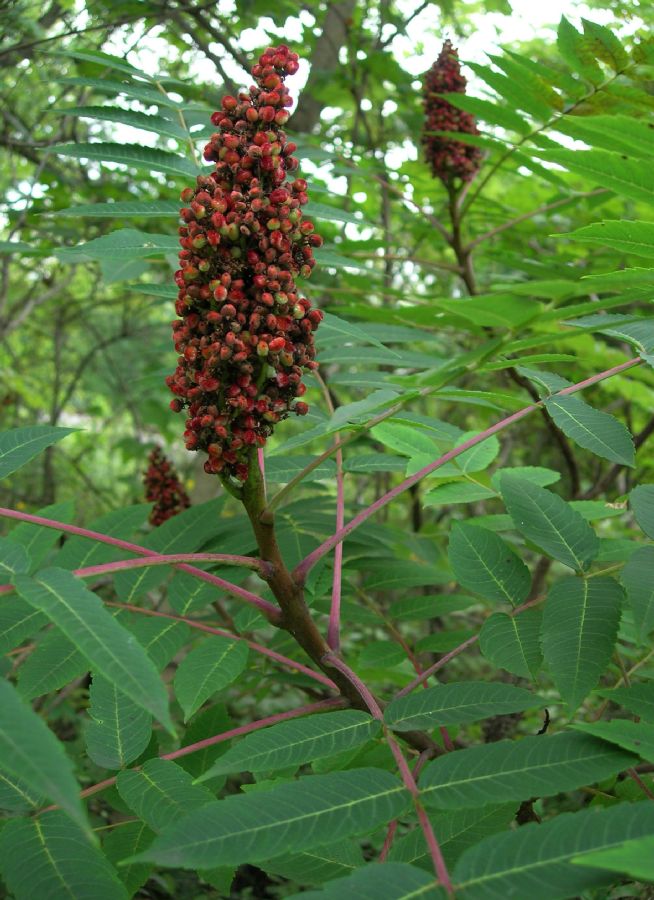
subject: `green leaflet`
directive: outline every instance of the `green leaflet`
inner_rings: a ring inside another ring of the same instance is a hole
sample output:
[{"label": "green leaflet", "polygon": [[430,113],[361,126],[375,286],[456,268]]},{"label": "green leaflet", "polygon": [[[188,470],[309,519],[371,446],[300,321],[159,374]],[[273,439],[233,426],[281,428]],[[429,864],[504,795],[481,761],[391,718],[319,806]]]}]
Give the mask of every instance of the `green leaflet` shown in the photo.
[{"label": "green leaflet", "polygon": [[544,607],[542,634],[544,659],[563,698],[571,710],[575,710],[596,684],[609,661],[615,645],[624,594],[619,582],[607,577],[585,579],[570,577],[555,583],[549,593]]},{"label": "green leaflet", "polygon": [[31,562],[26,549],[20,544],[16,543],[9,538],[0,536],[0,576],[4,579],[9,579],[13,575],[19,573],[26,573],[30,571]]},{"label": "green leaflet", "polygon": [[465,588],[490,600],[507,602],[514,606],[524,602],[528,595],[531,584],[531,577],[528,569],[507,544],[498,536],[492,532],[473,524],[457,523],[450,533],[448,557],[457,581]]},{"label": "green leaflet", "polygon": [[211,636],[204,639],[202,643],[188,654],[177,668],[174,680],[175,694],[184,711],[184,721],[187,721],[208,698],[231,683],[239,676],[246,666],[248,657],[248,647],[246,642],[217,636]]},{"label": "green leaflet", "polygon": [[454,809],[523,800],[533,796],[548,796],[599,781],[633,764],[636,757],[589,736],[572,733],[566,733],[553,736],[528,736],[516,741],[505,740],[449,753],[431,762],[425,769],[420,780],[421,794],[426,805],[442,809]]},{"label": "green leaflet", "polygon": [[163,256],[177,251],[178,245],[177,239],[170,235],[145,232],[129,228],[124,228],[75,246],[59,248],[56,252],[57,256],[65,261],[75,262],[89,258],[101,261],[117,261],[122,262]]},{"label": "green leaflet", "polygon": [[654,881],[654,836],[649,835],[644,837],[628,841],[608,849],[593,851],[573,858],[571,863],[594,868],[605,869],[629,876],[635,880],[649,882]]},{"label": "green leaflet", "polygon": [[155,758],[149,760],[138,770],[129,770],[119,774],[116,783],[118,791],[128,807],[152,829],[157,833],[173,825],[192,810],[197,809],[214,800],[214,796],[207,788],[194,785],[190,774],[172,761]]},{"label": "green leaflet", "polygon": [[578,398],[571,396],[556,396],[545,400],[544,405],[560,429],[577,444],[601,457],[622,465],[635,466],[635,450],[632,437],[624,425],[612,416],[602,411],[597,410]]},{"label": "green leaflet", "polygon": [[37,425],[13,429],[0,434],[0,479],[4,478],[16,471],[48,447],[58,442],[68,435],[78,430],[74,428],[65,428],[46,425]]},{"label": "green leaflet", "polygon": [[86,724],[85,737],[88,755],[97,765],[110,769],[120,769],[136,759],[148,746],[152,731],[152,716],[144,709],[118,690],[117,686],[104,678],[94,676],[89,693],[90,705],[88,711],[91,720]]},{"label": "green leaflet", "polygon": [[579,241],[602,245],[619,251],[629,253],[654,260],[654,223],[641,221],[609,220],[582,227],[566,235],[558,235],[562,237],[569,237]]},{"label": "green leaflet", "polygon": [[646,643],[649,635],[654,628],[654,546],[641,546],[631,556],[624,567],[620,576],[622,584],[625,589],[628,604],[631,609],[642,643]]},{"label": "green leaflet", "polygon": [[[115,865],[127,857],[135,855],[148,847],[154,838],[154,834],[146,824],[140,821],[121,823],[120,827],[111,829],[103,843],[103,850],[110,862]],[[119,878],[125,885],[131,897],[147,880],[153,867],[149,864],[133,863],[119,868],[117,873]]]},{"label": "green leaflet", "polygon": [[593,735],[616,745],[633,753],[650,762],[654,761],[654,724],[635,722],[625,719],[615,719],[609,722],[579,723],[572,725],[576,730]]},{"label": "green leaflet", "polygon": [[364,861],[360,847],[354,840],[344,840],[336,843],[320,847],[297,854],[291,854],[266,861],[265,868],[267,872],[278,874],[300,884],[321,884],[331,879],[349,875],[362,866]]},{"label": "green leaflet", "polygon": [[56,211],[56,215],[72,217],[113,218],[136,217],[164,217],[177,219],[179,215],[179,208],[177,203],[173,201],[117,201],[114,202],[83,204]]},{"label": "green leaflet", "polygon": [[366,713],[354,710],[344,710],[311,716],[277,724],[247,736],[232,747],[205,773],[197,781],[204,781],[216,775],[243,771],[258,772],[297,766],[313,760],[352,749],[366,743],[380,732],[380,723]]},{"label": "green leaflet", "polygon": [[[178,140],[188,138],[187,132],[174,122],[163,116],[148,114],[132,110],[127,110],[112,106],[76,106],[74,107],[62,107],[53,111],[59,115],[69,115],[84,118],[91,118],[124,124]],[[56,215],[71,215],[69,210],[57,210]],[[176,204],[176,214],[180,205]]]},{"label": "green leaflet", "polygon": [[649,168],[639,159],[625,158],[623,154],[612,153],[604,150],[595,149],[593,150],[554,150],[540,151],[539,155],[548,161],[557,163],[574,173],[585,177],[593,183],[614,191],[618,194],[636,201],[642,201],[651,205],[654,200],[654,187],[651,180]]},{"label": "green leaflet", "polygon": [[647,536],[654,539],[654,485],[642,484],[630,492],[630,504],[635,516],[636,520],[643,531]]},{"label": "green leaflet", "polygon": [[15,819],[7,823],[0,833],[0,867],[12,895],[17,900],[34,900],[38,898],[89,900],[128,900],[128,895],[115,870],[99,849],[90,844],[85,834],[61,811],[51,811],[30,819]]},{"label": "green leaflet", "polygon": [[71,573],[61,569],[51,568],[38,573],[38,577],[15,576],[16,588],[24,599],[38,610],[44,612],[85,656],[93,670],[116,683],[122,692],[153,714],[174,735],[174,728],[169,714],[167,692],[146,652],[105,608],[99,598]]},{"label": "green leaflet", "polygon": [[531,678],[536,675],[542,663],[541,634],[542,612],[538,609],[528,609],[515,616],[510,616],[504,613],[494,613],[484,622],[479,637],[481,653],[493,664],[523,678]]},{"label": "green leaflet", "polygon": [[560,497],[543,488],[517,476],[504,474],[500,482],[505,504],[517,528],[530,540],[551,556],[573,569],[584,570],[599,552],[599,540],[587,522]]},{"label": "green leaflet", "polygon": [[348,877],[329,882],[319,891],[304,892],[301,896],[307,900],[414,900],[414,898],[425,898],[425,900],[445,900],[446,895],[444,890],[437,886],[434,875],[423,870],[401,862],[389,862],[384,864],[372,863],[359,869]]},{"label": "green leaflet", "polygon": [[56,803],[88,834],[89,830],[85,812],[79,797],[79,788],[73,771],[73,767],[61,744],[43,721],[19,696],[13,687],[6,680],[0,680],[0,770],[14,783],[14,778],[20,779],[35,796],[44,796]]},{"label": "green leaflet", "polygon": [[[12,542],[21,544],[29,555],[32,565],[32,571],[37,570],[48,556],[51,549],[60,538],[60,533],[56,528],[52,528],[27,522],[21,522],[11,530],[9,537]],[[37,511],[36,515],[69,524],[74,516],[74,506],[71,500],[47,506]]]},{"label": "green leaflet", "polygon": [[544,701],[527,690],[509,685],[470,681],[438,685],[392,700],[384,712],[384,722],[394,730],[405,731],[416,729],[430,729],[438,725],[450,725],[478,721],[484,718],[517,712],[545,705]]},{"label": "green leaflet", "polygon": [[17,688],[22,697],[29,700],[58,689],[88,671],[88,664],[85,657],[71,641],[55,627],[38,638],[36,648],[19,667]]},{"label": "green leaflet", "polygon": [[166,151],[147,147],[136,144],[122,144],[107,142],[101,143],[82,143],[57,145],[51,149],[60,156],[72,157],[77,159],[84,158],[97,161],[120,163],[150,172],[155,171],[195,178],[199,173],[198,167],[188,159]]},{"label": "green leaflet", "polygon": [[654,829],[654,805],[646,802],[631,804],[625,803],[607,808],[596,807],[579,812],[560,815],[546,823],[526,825],[514,831],[489,837],[465,852],[455,867],[453,874],[457,892],[463,900],[504,900],[507,896],[528,897],[532,900],[560,900],[581,895],[590,888],[612,882],[611,876],[598,870],[572,865],[573,859],[583,853],[619,846],[624,840],[650,834]]},{"label": "green leaflet", "polygon": [[153,842],[153,846],[138,858],[153,861],[166,866],[201,867],[257,862],[291,852],[295,853],[328,844],[348,836],[369,833],[404,812],[410,806],[410,798],[397,778],[383,770],[365,768],[306,777],[259,792],[231,796],[208,805],[178,820]]},{"label": "green leaflet", "polygon": [[651,681],[643,684],[636,684],[611,690],[597,690],[597,693],[628,710],[645,721],[654,724],[654,685]]}]

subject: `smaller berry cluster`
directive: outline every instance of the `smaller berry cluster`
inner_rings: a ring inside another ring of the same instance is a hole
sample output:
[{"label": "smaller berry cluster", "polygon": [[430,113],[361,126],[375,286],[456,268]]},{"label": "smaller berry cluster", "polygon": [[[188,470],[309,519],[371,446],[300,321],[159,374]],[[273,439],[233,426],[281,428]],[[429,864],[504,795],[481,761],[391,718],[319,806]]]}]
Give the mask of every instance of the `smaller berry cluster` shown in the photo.
[{"label": "smaller berry cluster", "polygon": [[180,318],[173,323],[175,348],[180,355],[175,373],[165,380],[176,397],[171,403],[173,411],[189,410],[184,438],[188,449],[208,452],[205,471],[246,481],[252,448],[263,447],[275,424],[292,412],[305,416],[309,407],[302,401],[292,403],[306,393],[301,371],[316,369],[313,334],[323,315],[299,294],[294,276],[309,277],[314,266],[313,249],[323,244],[312,223],[303,219],[301,208],[308,200],[306,180],[286,174],[297,170],[296,145],[288,140],[282,129],[289,117],[290,96],[282,79],[298,70],[298,56],[284,45],[266,50],[252,70],[255,84],[237,96],[222,97],[222,108],[211,116],[216,130],[204,150],[204,158],[215,163],[215,172],[197,177],[196,186],[182,191],[180,268],[174,277],[179,290],[175,309]]},{"label": "smaller berry cluster", "polygon": [[190,500],[178,476],[172,463],[165,457],[160,448],[156,447],[148,456],[148,468],[144,475],[144,481],[146,501],[155,503],[148,519],[151,524],[157,526],[191,506]]},{"label": "smaller berry cluster", "polygon": [[422,142],[424,147],[426,160],[430,164],[433,176],[438,178],[446,185],[451,185],[456,178],[464,182],[471,181],[479,169],[482,157],[481,149],[465,143],[430,133],[436,131],[459,132],[474,135],[479,134],[474,118],[471,114],[457,108],[438,95],[444,93],[465,93],[466,78],[461,74],[457,51],[447,39],[437,60],[425,75],[423,91],[424,99],[425,122]]}]

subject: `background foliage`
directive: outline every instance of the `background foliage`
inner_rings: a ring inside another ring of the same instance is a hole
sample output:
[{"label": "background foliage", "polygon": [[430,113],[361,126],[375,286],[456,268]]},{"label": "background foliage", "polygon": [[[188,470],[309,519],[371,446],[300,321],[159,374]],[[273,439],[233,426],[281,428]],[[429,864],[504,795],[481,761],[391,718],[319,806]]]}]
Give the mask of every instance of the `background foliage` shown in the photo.
[{"label": "background foliage", "polygon": [[[0,245],[0,471],[5,535],[0,541],[0,640],[5,676],[0,707],[0,867],[9,897],[31,897],[372,897],[445,896],[450,883],[457,897],[648,897],[654,877],[654,695],[650,645],[654,622],[654,489],[651,456],[654,331],[650,314],[654,251],[652,164],[653,51],[644,3],[614,2],[608,28],[572,13],[557,30],[465,63],[472,90],[449,99],[477,117],[484,165],[472,184],[448,190],[432,176],[421,155],[422,97],[401,37],[428,13],[427,47],[471,34],[479,15],[511,14],[509,2],[387,3],[259,3],[53,3],[45,7],[18,0],[2,8],[0,138],[4,238]],[[266,450],[266,484],[283,565],[302,579],[311,619],[333,638],[335,585],[341,584],[342,670],[302,650],[291,633],[268,620],[274,592],[244,508],[184,450],[163,379],[175,365],[170,333],[180,189],[193,181],[222,93],[235,93],[260,50],[282,39],[311,63],[289,125],[312,196],[306,211],[326,239],[307,292],[327,314],[316,336],[321,378],[307,377],[310,415],[281,425]],[[148,527],[141,478],[153,445],[162,444],[178,465],[194,505],[154,530]],[[332,551],[342,510],[362,520],[343,545],[343,570]],[[540,407],[481,441],[484,430],[534,402]],[[471,446],[411,483],[403,482],[468,440]],[[369,515],[370,503],[402,483],[397,500]],[[71,523],[114,538],[114,545],[67,530]],[[156,563],[158,554],[207,556]],[[26,519],[34,511],[58,528]],[[366,704],[359,678],[375,693]],[[441,850],[424,843],[432,828]]]}]

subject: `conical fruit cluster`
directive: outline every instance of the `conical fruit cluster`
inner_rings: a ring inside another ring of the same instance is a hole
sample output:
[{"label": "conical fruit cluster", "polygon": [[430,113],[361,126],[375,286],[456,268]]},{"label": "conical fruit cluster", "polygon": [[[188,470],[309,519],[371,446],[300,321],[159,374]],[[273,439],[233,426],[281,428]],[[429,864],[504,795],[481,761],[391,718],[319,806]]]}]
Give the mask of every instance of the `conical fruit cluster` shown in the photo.
[{"label": "conical fruit cluster", "polygon": [[425,122],[422,141],[426,160],[430,164],[433,176],[438,178],[446,185],[452,185],[456,178],[466,183],[473,179],[481,165],[482,153],[480,149],[459,141],[431,134],[436,131],[458,132],[474,135],[479,134],[474,118],[471,114],[457,108],[439,95],[445,93],[465,93],[467,79],[461,74],[457,51],[447,39],[437,60],[425,75],[423,91],[424,99]]},{"label": "conical fruit cluster", "polygon": [[148,468],[144,475],[145,496],[147,501],[155,503],[149,517],[150,523],[157,526],[191,506],[190,500],[182,484],[172,463],[166,457],[158,446],[150,452],[148,459]]},{"label": "conical fruit cluster", "polygon": [[293,412],[304,416],[309,408],[303,401],[295,402],[306,393],[301,372],[316,368],[313,334],[323,316],[299,291],[294,277],[308,277],[315,264],[313,249],[323,244],[312,223],[303,219],[301,208],[308,202],[307,181],[291,174],[297,170],[296,145],[288,140],[283,130],[292,101],[283,79],[298,70],[298,56],[284,45],[266,50],[252,69],[254,85],[237,96],[223,96],[222,109],[211,116],[216,130],[204,151],[205,159],[215,162],[215,171],[197,178],[195,187],[183,190],[180,267],[175,276],[179,291],[175,309],[180,318],[173,323],[175,347],[180,355],[176,371],[166,381],[175,396],[170,408],[188,411],[185,435],[186,448],[208,452],[205,471],[246,481],[252,448],[263,447],[275,424]]}]

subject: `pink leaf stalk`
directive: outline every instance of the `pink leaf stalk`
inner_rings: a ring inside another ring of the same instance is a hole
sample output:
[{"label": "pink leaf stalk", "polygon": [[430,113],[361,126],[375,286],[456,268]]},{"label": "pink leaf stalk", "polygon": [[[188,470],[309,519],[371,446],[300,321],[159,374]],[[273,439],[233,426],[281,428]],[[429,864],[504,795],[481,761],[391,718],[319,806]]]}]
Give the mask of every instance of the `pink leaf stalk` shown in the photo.
[{"label": "pink leaf stalk", "polygon": [[[525,407],[491,426],[479,434],[460,444],[397,485],[352,519],[300,562],[294,571],[294,576],[299,583],[303,583],[308,573],[316,563],[368,519],[422,479],[469,449],[481,443],[491,436],[503,430],[541,407],[542,401]],[[634,358],[595,375],[553,394],[553,397],[572,394],[641,364],[643,359]]]},{"label": "pink leaf stalk", "polygon": [[216,635],[232,638],[236,640],[245,640],[249,648],[283,665],[296,670],[318,682],[330,689],[337,690],[335,683],[321,672],[317,672],[305,665],[251,640],[243,638],[239,635],[224,629],[217,628],[189,618],[114,601],[104,601],[105,605],[130,611],[134,613],[154,617],[159,617],[182,622],[192,628]]},{"label": "pink leaf stalk", "polygon": [[[162,755],[158,758],[172,760],[195,753],[217,744],[269,726],[279,722],[332,709],[344,707],[345,701],[341,698],[331,698],[288,711],[275,714],[202,740]],[[81,799],[94,795],[115,784],[117,776],[113,776],[95,784],[81,791],[79,795]],[[39,814],[58,808],[55,804],[39,810]],[[131,771],[137,771],[141,766],[134,766]]]},{"label": "pink leaf stalk", "polygon": [[[143,556],[162,556],[145,547],[87,529],[39,516],[5,508],[0,508],[0,517],[17,519],[83,537],[120,548]],[[195,567],[180,563],[176,568],[210,584],[243,601],[257,607],[269,621],[274,622],[278,620],[280,615],[278,608],[267,600],[241,587]]]},{"label": "pink leaf stalk", "polygon": [[449,895],[453,896],[453,889],[450,877],[436,837],[429,819],[420,800],[420,792],[414,777],[396,740],[384,723],[382,710],[377,701],[363,681],[349,668],[341,658],[332,653],[328,653],[322,658],[324,663],[336,669],[346,676],[355,687],[369,709],[372,716],[381,722],[386,739],[398,766],[403,783],[411,795],[418,818],[433,864],[437,878]]}]

